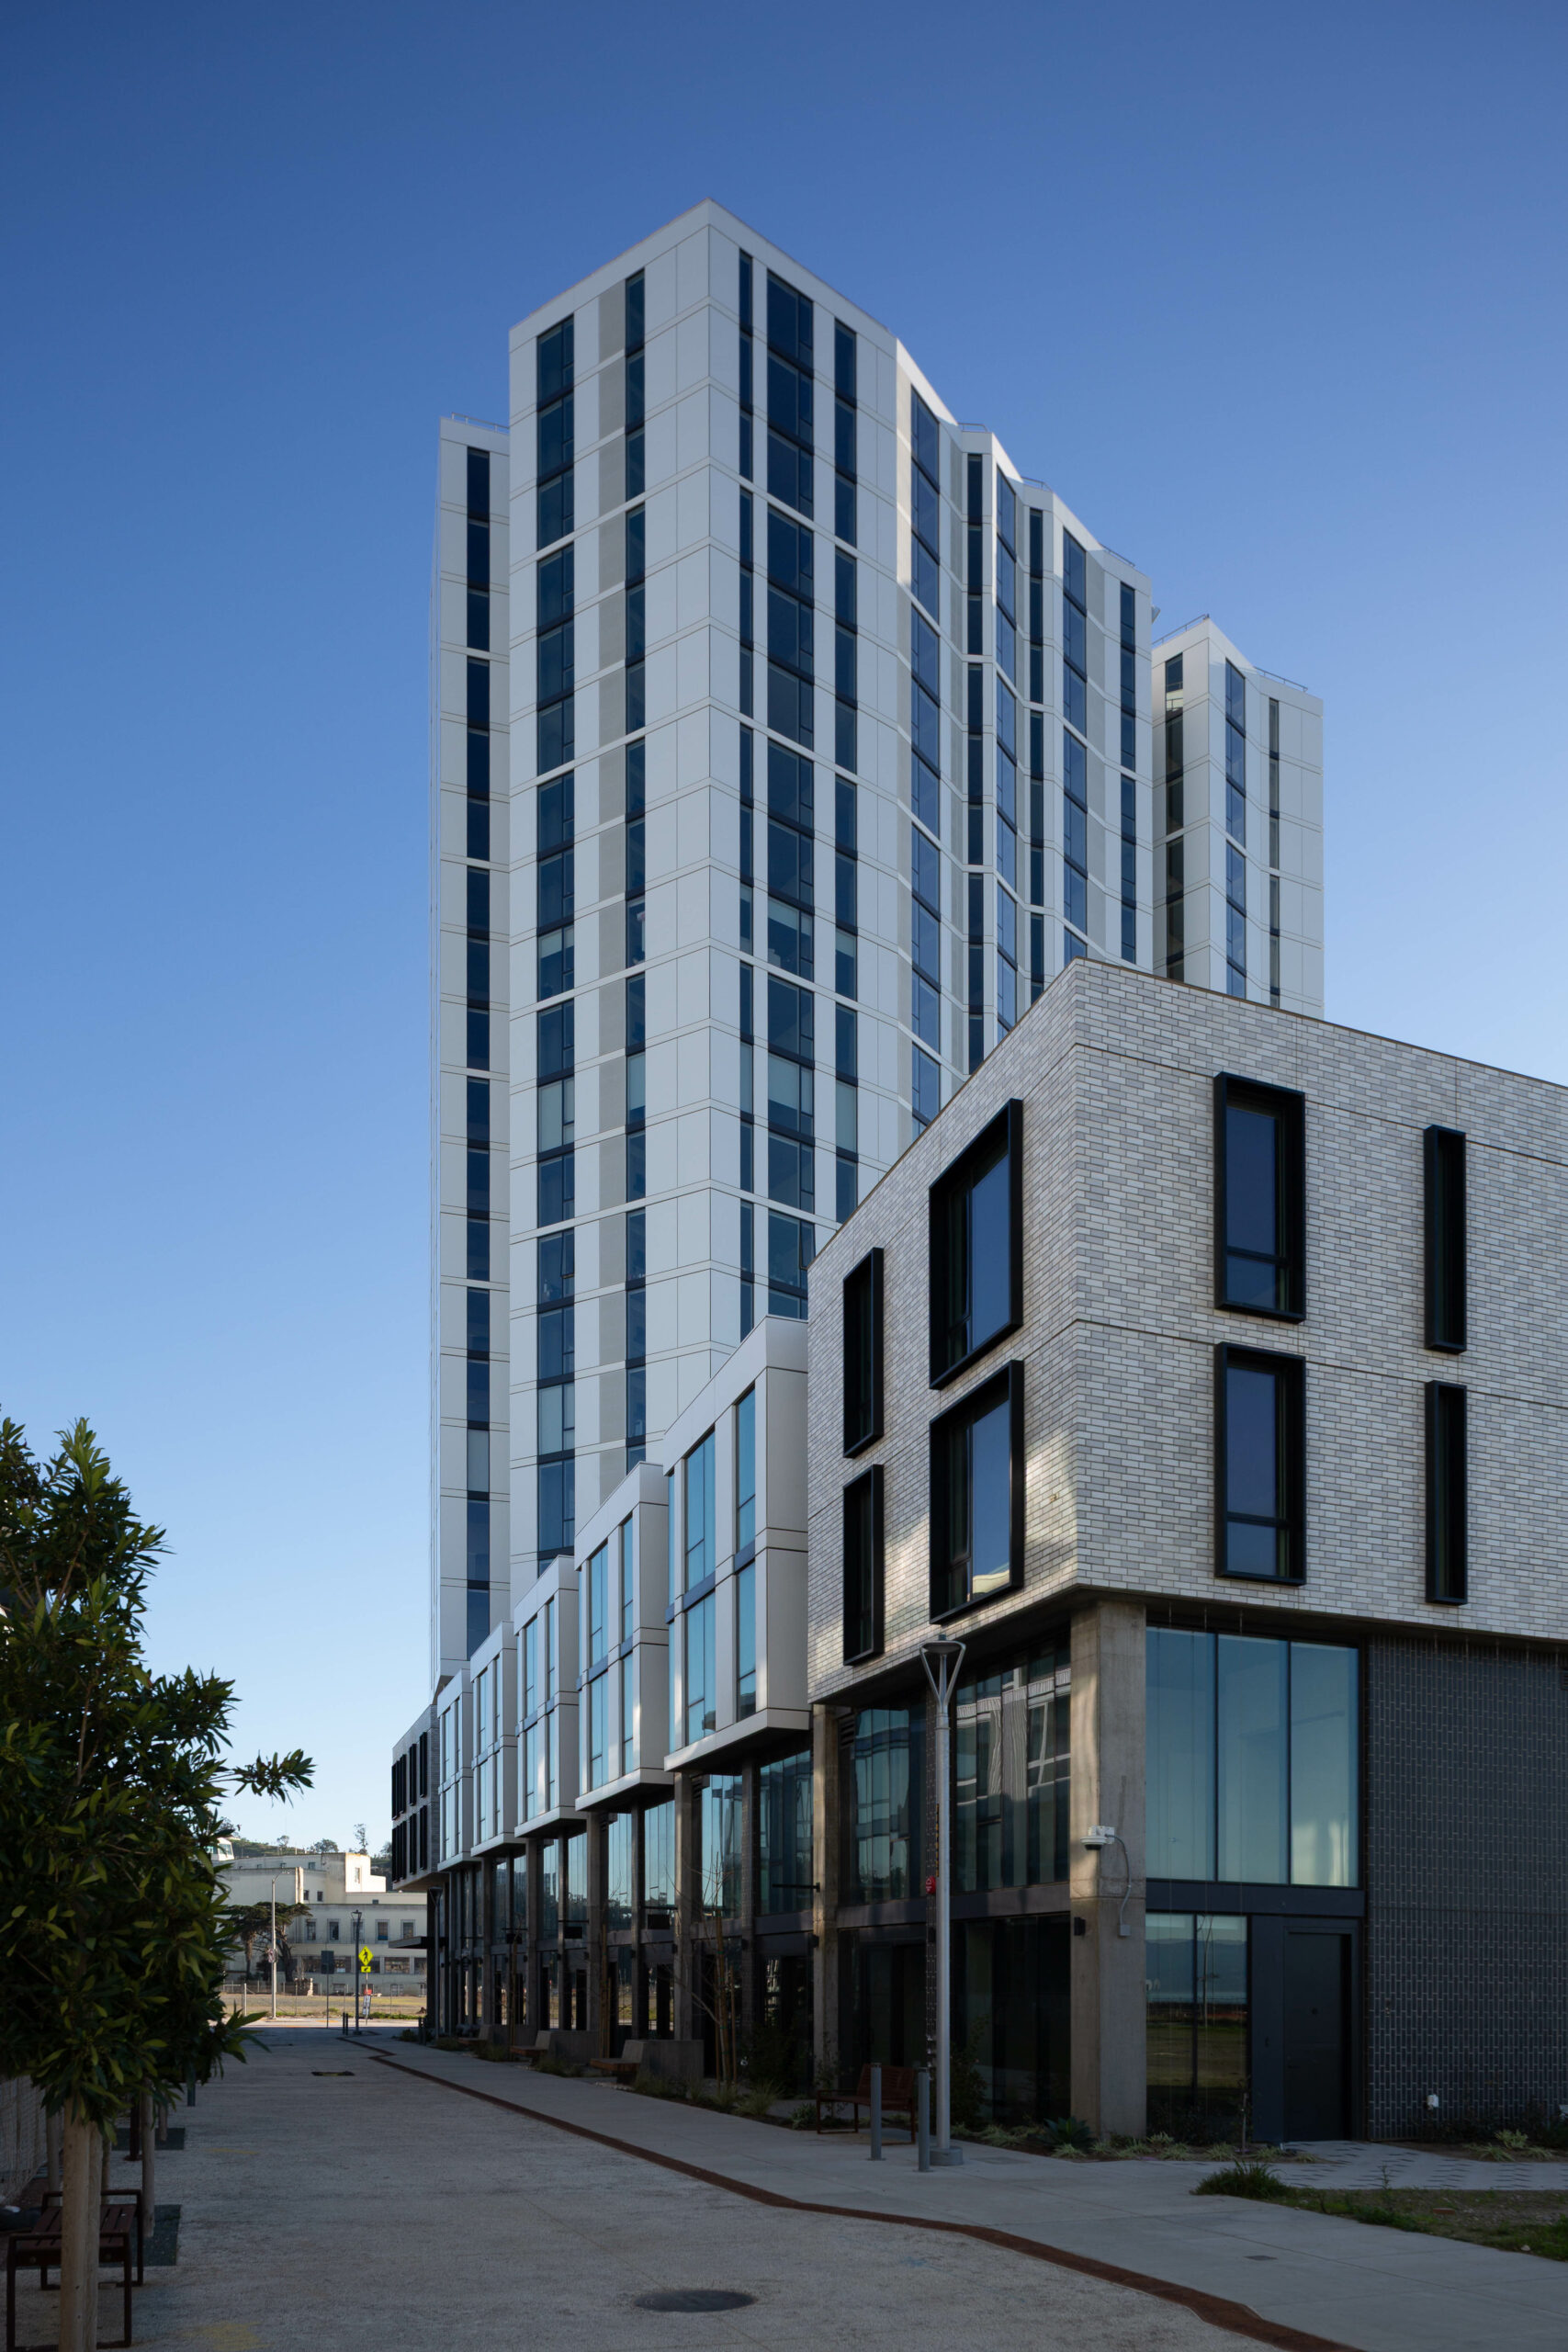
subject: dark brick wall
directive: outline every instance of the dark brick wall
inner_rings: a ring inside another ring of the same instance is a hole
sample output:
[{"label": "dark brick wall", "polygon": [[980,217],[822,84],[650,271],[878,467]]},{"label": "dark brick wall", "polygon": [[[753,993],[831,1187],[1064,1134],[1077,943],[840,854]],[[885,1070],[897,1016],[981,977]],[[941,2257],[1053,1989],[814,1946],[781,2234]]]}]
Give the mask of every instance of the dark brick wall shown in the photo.
[{"label": "dark brick wall", "polygon": [[1366,1984],[1368,2127],[1373,2137],[1401,2136],[1428,2128],[1427,2092],[1439,2095],[1438,2120],[1514,2124],[1532,2109],[1554,2119],[1568,2092],[1568,1676],[1555,1653],[1395,1640],[1372,1640],[1366,1656]]}]

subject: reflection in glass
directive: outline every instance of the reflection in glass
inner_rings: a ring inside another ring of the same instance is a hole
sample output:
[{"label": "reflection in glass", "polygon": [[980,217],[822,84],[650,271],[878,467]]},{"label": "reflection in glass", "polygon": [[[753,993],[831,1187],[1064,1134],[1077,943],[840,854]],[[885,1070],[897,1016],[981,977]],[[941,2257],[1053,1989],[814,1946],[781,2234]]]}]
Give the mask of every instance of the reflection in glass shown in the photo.
[{"label": "reflection in glass", "polygon": [[1214,1876],[1214,1794],[1213,1773],[1214,1675],[1213,1637],[1201,1634],[1151,1627],[1146,1637],[1146,1687],[1147,1868],[1150,1876],[1208,1880]]},{"label": "reflection in glass", "polygon": [[862,1903],[908,1899],[917,1893],[920,1858],[924,1709],[863,1709],[857,1717],[851,1760],[846,1900]]},{"label": "reflection in glass", "polygon": [[1242,1916],[1149,1913],[1145,1933],[1148,2129],[1199,2143],[1236,2136],[1247,2086],[1247,1922]]},{"label": "reflection in glass", "polygon": [[642,1816],[644,1893],[645,1906],[651,1909],[669,1909],[675,1902],[674,1804],[672,1799],[647,1808]]},{"label": "reflection in glass", "polygon": [[739,1774],[711,1774],[700,1795],[701,1876],[702,1902],[705,1909],[730,1917],[739,1912],[742,1841],[742,1780]]},{"label": "reflection in glass", "polygon": [[1217,1638],[1217,1876],[1223,1881],[1280,1883],[1286,1879],[1287,1767],[1286,1758],[1287,1645],[1277,1640],[1221,1636]]},{"label": "reflection in glass", "polygon": [[758,1908],[762,1915],[809,1909],[812,1892],[813,1781],[811,1750],[808,1747],[762,1765],[759,1773],[760,1873]]},{"label": "reflection in glass", "polygon": [[1293,1642],[1291,1645],[1291,1873],[1292,1883],[1348,1887],[1359,1883],[1356,1841],[1358,1809],[1357,1684],[1359,1654],[1350,1649]]}]

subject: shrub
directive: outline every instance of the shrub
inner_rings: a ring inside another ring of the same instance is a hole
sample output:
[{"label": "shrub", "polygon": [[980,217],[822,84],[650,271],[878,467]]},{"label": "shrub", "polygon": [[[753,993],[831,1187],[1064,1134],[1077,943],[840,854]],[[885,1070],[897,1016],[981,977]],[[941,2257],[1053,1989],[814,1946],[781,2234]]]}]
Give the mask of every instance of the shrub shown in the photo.
[{"label": "shrub", "polygon": [[645,2096],[659,2098],[686,2101],[688,2097],[685,2086],[679,2082],[649,2072],[645,2069],[638,2072],[631,2086],[633,2090]]},{"label": "shrub", "polygon": [[1095,2134],[1091,2126],[1081,2119],[1070,2115],[1044,2121],[1040,2128],[1040,2133],[1055,2151],[1074,2150],[1088,2153],[1095,2144]]},{"label": "shrub", "polygon": [[1291,2192],[1287,2185],[1281,2181],[1269,2162],[1258,2157],[1237,2158],[1202,2178],[1192,2193],[1222,2195],[1271,2201],[1289,2200]]},{"label": "shrub", "polygon": [[807,2101],[800,2104],[794,2109],[788,2119],[789,2127],[797,2130],[815,2129],[817,2122],[817,2111],[814,2102]]},{"label": "shrub", "polygon": [[[533,2071],[536,2074],[565,2077],[576,2077],[581,2070],[551,2052],[536,2060]],[[500,2055],[485,2045],[480,2045],[479,2055]]]}]

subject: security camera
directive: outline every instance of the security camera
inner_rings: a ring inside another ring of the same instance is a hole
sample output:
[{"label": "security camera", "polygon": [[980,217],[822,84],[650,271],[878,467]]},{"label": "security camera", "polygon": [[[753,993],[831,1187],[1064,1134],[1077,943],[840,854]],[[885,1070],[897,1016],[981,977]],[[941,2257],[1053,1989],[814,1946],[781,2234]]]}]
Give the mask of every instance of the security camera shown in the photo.
[{"label": "security camera", "polygon": [[1086,1832],[1082,1841],[1085,1848],[1090,1849],[1100,1849],[1116,1842],[1118,1833],[1114,1827],[1107,1825],[1095,1825]]}]

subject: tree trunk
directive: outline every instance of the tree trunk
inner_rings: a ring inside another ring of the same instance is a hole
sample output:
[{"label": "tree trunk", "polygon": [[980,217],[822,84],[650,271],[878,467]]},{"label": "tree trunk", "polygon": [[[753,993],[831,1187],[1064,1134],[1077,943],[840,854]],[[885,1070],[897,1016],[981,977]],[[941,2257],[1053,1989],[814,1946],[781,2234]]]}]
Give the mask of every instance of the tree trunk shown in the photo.
[{"label": "tree trunk", "polygon": [[140,2095],[139,2104],[141,2132],[141,2183],[140,2197],[141,2221],[144,2245],[151,2241],[154,2222],[155,2166],[156,2135],[153,2123],[153,2104],[152,2093],[145,2091]]},{"label": "tree trunk", "polygon": [[59,2328],[59,2352],[96,2352],[97,2340],[98,2257],[104,2141],[100,2130],[73,2109],[67,2109],[62,2134],[63,2184]]}]

